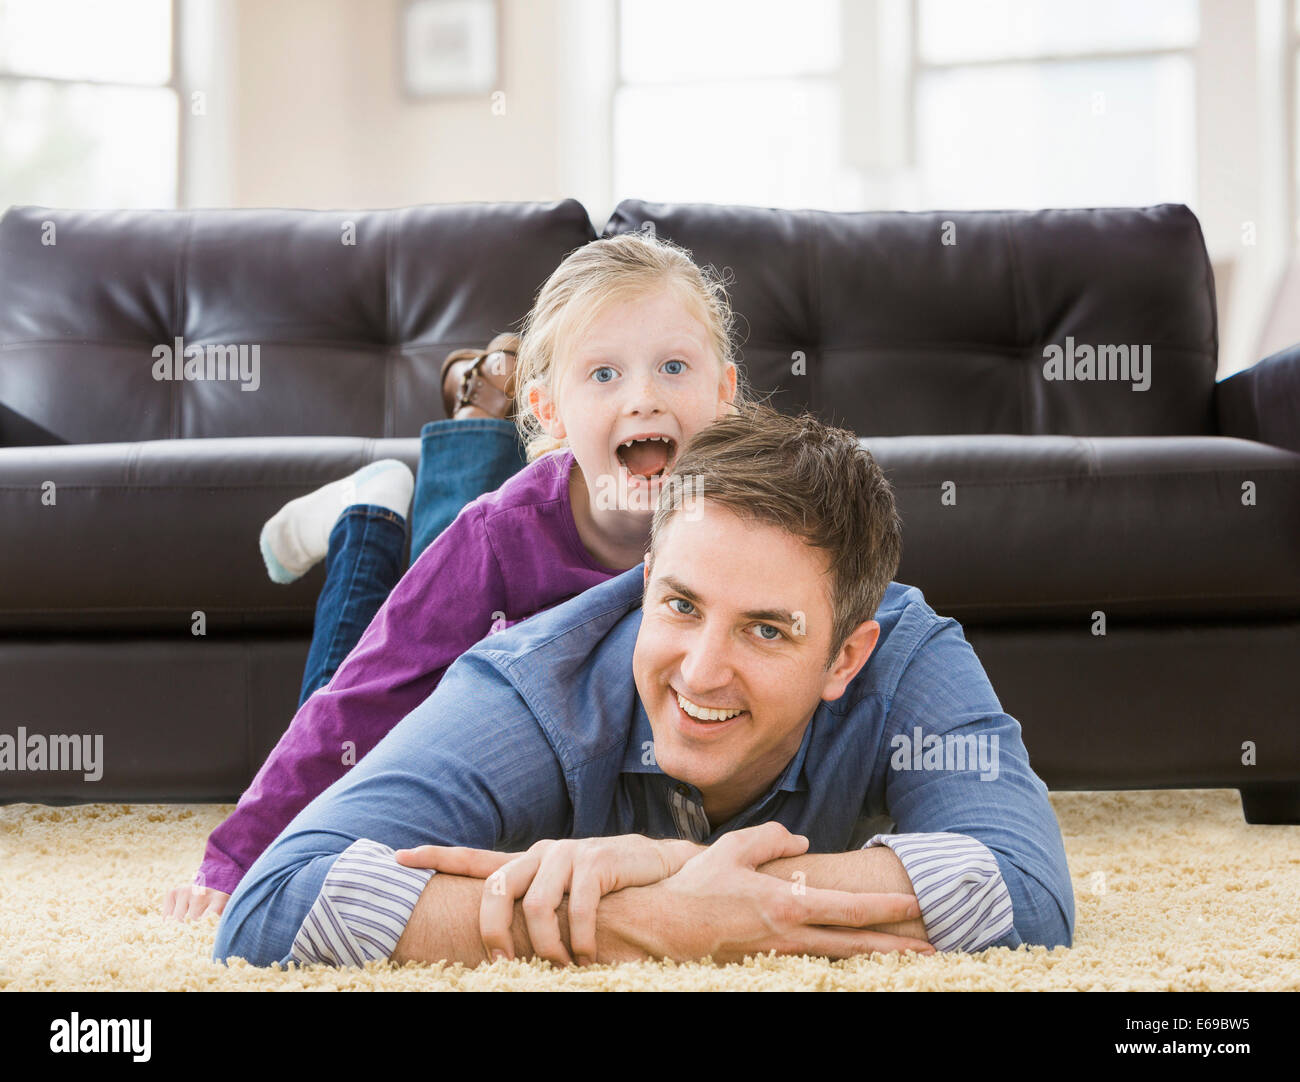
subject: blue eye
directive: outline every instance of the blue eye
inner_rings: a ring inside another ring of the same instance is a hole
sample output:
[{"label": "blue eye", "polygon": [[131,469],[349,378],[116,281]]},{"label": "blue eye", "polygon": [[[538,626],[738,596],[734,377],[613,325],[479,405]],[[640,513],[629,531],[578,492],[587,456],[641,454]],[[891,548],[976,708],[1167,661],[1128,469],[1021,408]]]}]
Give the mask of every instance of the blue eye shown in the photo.
[{"label": "blue eye", "polygon": [[[692,603],[682,598],[672,598],[667,602],[673,611],[680,615],[691,615],[695,609]],[[690,610],[689,612],[674,607],[679,604],[684,605]]]},{"label": "blue eye", "polygon": [[[756,625],[760,631],[759,637],[765,641],[773,642],[778,640],[782,637],[782,633],[778,629],[771,625],[763,624]],[[773,632],[771,636],[760,634],[763,630]]]},{"label": "blue eye", "polygon": [[[592,378],[601,383],[609,382],[614,376],[614,369],[610,366],[602,366],[593,371]],[[606,378],[602,378],[602,373],[608,374]]]},{"label": "blue eye", "polygon": [[[679,374],[685,370],[685,362],[674,359],[665,363],[664,368],[671,374]],[[677,366],[671,369],[670,366]]]}]

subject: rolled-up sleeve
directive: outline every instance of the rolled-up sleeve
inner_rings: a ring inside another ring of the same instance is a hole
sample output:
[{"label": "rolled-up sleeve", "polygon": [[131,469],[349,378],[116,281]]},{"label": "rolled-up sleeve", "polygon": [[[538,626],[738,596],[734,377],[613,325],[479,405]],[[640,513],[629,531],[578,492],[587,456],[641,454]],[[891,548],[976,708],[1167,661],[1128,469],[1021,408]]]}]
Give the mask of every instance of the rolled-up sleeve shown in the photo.
[{"label": "rolled-up sleeve", "polygon": [[964,835],[946,832],[905,834],[875,834],[862,848],[885,845],[896,854],[910,877],[930,944],[940,951],[979,951],[1014,932],[1013,904],[994,855],[981,842]]},{"label": "rolled-up sleeve", "polygon": [[291,959],[301,964],[362,965],[371,960],[387,960],[392,954],[433,871],[408,867],[397,863],[394,848],[366,839],[358,839],[338,856],[325,879],[318,897],[298,930],[291,951]]}]

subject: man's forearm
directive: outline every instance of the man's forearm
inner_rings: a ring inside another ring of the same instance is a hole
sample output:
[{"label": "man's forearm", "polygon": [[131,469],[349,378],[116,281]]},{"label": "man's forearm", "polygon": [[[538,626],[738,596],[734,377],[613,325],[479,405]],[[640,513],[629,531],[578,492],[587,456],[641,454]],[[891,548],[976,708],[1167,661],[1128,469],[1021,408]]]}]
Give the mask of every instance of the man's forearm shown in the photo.
[{"label": "man's forearm", "polygon": [[[912,883],[899,858],[889,849],[882,847],[841,853],[804,855],[765,862],[757,870],[790,883],[792,890],[807,888],[863,893],[891,893],[914,894]],[[640,960],[665,956],[658,931],[672,919],[663,909],[663,895],[657,886],[628,888],[602,897],[596,919],[600,961]],[[869,926],[874,931],[929,941],[923,921],[919,918]]]},{"label": "man's forearm", "polygon": [[[429,879],[389,960],[401,964],[411,961],[461,963],[472,967],[489,960],[480,935],[479,916],[485,880],[440,873]],[[611,930],[601,931],[598,924],[597,945],[602,961],[644,959],[650,955],[632,949]],[[514,957],[527,959],[535,956],[521,903],[516,901],[512,929]],[[566,948],[570,948],[566,898],[557,911],[560,934]],[[602,905],[616,894],[612,894],[602,899]]]},{"label": "man's forearm", "polygon": [[[478,920],[484,880],[438,873],[429,880],[390,959],[400,964],[409,961],[462,963],[472,967],[488,959],[480,937]],[[758,870],[791,883],[792,891],[802,886],[860,892],[912,893],[912,885],[896,854],[882,847],[839,854],[813,854],[770,861]],[[597,914],[597,948],[600,959],[607,962],[641,960],[657,956],[650,933],[663,916],[658,910],[663,897],[651,888],[627,888],[602,897]],[[515,957],[528,958],[534,956],[521,904],[516,902],[512,931]],[[874,926],[878,931],[926,939],[923,921],[918,919]],[[563,903],[557,913],[562,940],[569,946],[566,909]]]},{"label": "man's forearm", "polygon": [[[760,866],[758,871],[805,886],[854,892],[915,893],[910,879],[901,861],[892,850],[883,846],[840,853],[812,854],[774,860]],[[922,919],[918,918],[910,921],[872,926],[880,931],[922,939],[928,939]],[[700,852],[708,846],[697,845]]]},{"label": "man's forearm", "polygon": [[[790,882],[816,888],[858,892],[915,894],[913,885],[901,861],[891,849],[883,846],[840,853],[809,854],[775,860],[762,865],[759,870]],[[909,921],[873,926],[876,930],[929,941],[923,921],[917,918]]]},{"label": "man's forearm", "polygon": [[[462,963],[474,967],[488,958],[479,931],[479,916],[484,880],[441,873],[430,877],[390,958],[399,964],[410,961]],[[531,943],[523,953],[516,933],[516,957],[531,957]],[[516,904],[517,915],[521,908]]]}]

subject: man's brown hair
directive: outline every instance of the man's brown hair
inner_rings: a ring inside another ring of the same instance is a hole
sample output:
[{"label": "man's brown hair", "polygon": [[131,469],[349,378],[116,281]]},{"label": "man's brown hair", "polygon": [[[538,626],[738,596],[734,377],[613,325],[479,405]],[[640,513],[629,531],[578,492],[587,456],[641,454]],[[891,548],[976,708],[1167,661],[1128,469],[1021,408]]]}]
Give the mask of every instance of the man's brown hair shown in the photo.
[{"label": "man's brown hair", "polygon": [[826,425],[807,413],[788,417],[762,404],[748,405],[711,423],[691,440],[674,467],[672,483],[666,485],[652,522],[650,561],[657,541],[672,515],[699,499],[719,505],[741,518],[782,529],[826,553],[831,584],[833,622],[828,669],[852,630],[873,618],[901,560],[901,525],[890,485],[873,457],[850,431]]}]

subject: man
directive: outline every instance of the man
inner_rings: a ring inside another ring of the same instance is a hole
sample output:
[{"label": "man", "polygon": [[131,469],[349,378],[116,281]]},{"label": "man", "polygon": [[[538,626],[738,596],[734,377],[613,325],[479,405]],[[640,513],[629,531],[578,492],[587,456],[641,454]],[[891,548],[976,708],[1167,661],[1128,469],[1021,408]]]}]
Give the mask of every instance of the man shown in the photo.
[{"label": "man", "polygon": [[725,961],[768,951],[841,957],[873,950],[948,950],[1071,942],[1075,907],[1060,831],[1043,784],[1030,767],[1017,722],[1004,712],[957,622],[937,616],[917,590],[892,581],[901,551],[900,527],[888,482],[852,433],[759,408],[720,420],[696,437],[675,468],[699,501],[662,500],[645,564],[475,646],[449,669],[439,688],[345,776],[303,810],[245,875],[219,925],[213,958],[349,965],[376,959],[477,962],[502,955],[603,962],[652,957]]}]

